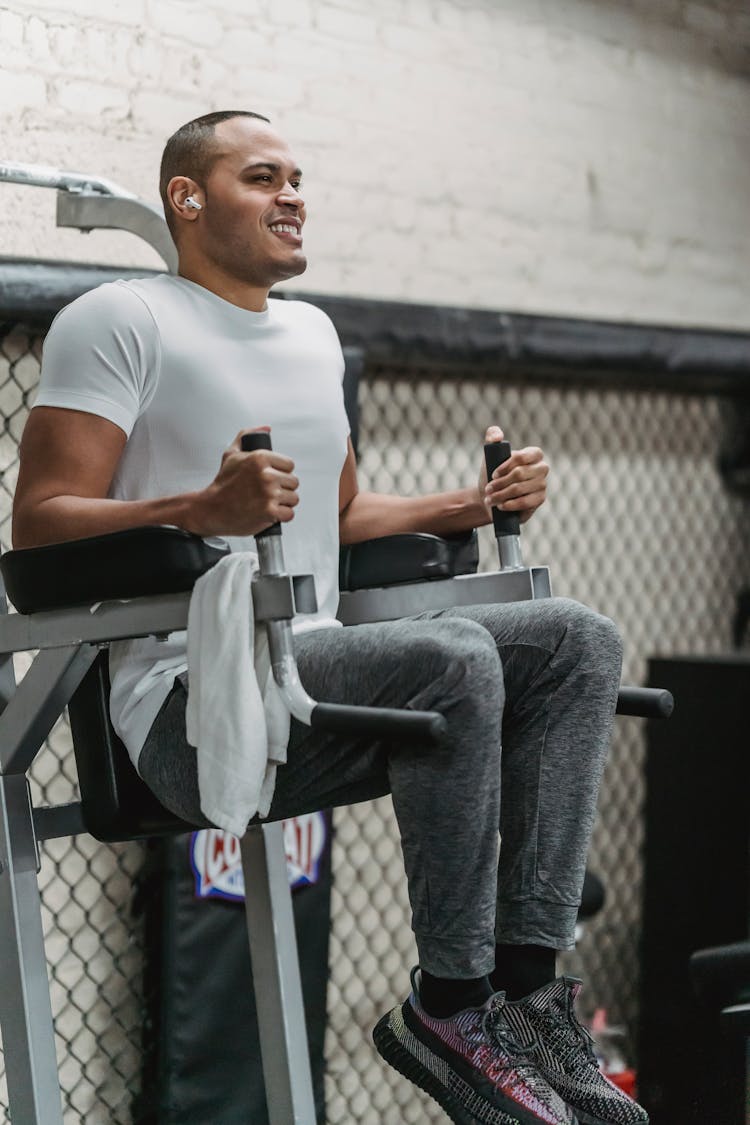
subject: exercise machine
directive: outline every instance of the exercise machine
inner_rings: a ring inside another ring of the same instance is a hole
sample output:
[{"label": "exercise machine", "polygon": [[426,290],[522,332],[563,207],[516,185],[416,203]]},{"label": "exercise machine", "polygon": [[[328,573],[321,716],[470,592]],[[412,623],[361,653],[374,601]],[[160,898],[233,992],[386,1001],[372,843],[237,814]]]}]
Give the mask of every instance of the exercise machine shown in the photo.
[{"label": "exercise machine", "polygon": [[[87,831],[101,841],[121,841],[188,831],[193,828],[163,808],[139,778],[108,720],[107,646],[113,641],[146,636],[163,637],[186,627],[191,585],[226,554],[227,549],[175,528],[146,528],[9,553],[0,560],[3,584],[18,613],[0,615],[0,976],[0,1020],[13,1125],[61,1125],[62,1117],[37,876],[40,868],[39,842]],[[281,824],[251,827],[240,842],[246,889],[246,908],[270,1125],[313,1125],[315,1116]],[[344,625],[385,619],[449,605],[549,597],[551,590],[547,568],[523,566],[516,518],[494,512],[501,567],[491,574],[477,574],[470,537],[452,541],[430,536],[398,536],[357,545],[345,558],[349,589],[342,595],[339,615]],[[295,612],[311,612],[316,602],[310,577],[289,576],[284,567],[280,528],[270,528],[257,538],[259,572],[252,583],[255,622],[267,628],[274,676],[295,718],[333,730],[354,729],[371,736],[438,739],[445,723],[439,714],[320,704],[309,698],[296,672],[290,625]],[[134,232],[156,248],[172,271],[177,261],[164,222],[155,210],[99,177],[28,166],[0,164],[0,180],[58,189],[58,226],[116,227]],[[51,728],[68,705],[82,800],[53,808],[33,808],[26,775]],[[655,689],[622,688],[618,708],[622,714],[667,715],[672,697]],[[25,651],[37,653],[25,677],[16,685],[12,655]],[[489,449],[488,457],[508,456],[508,445]]]}]

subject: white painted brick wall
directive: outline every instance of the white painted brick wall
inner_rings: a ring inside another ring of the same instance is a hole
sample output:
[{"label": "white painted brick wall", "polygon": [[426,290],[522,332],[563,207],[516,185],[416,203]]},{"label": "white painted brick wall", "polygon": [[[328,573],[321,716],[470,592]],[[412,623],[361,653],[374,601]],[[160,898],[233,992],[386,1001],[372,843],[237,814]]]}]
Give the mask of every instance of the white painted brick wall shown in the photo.
[{"label": "white painted brick wall", "polygon": [[[596,0],[381,0],[203,0],[133,0],[106,6],[98,0],[0,0],[0,154],[11,159],[99,172],[147,198],[155,198],[158,160],[166,135],[189,117],[217,108],[246,107],[268,113],[292,141],[307,175],[309,271],[294,287],[328,292],[532,311],[750,328],[750,16],[736,0],[630,0],[604,4]],[[0,185],[0,254],[156,265],[156,255],[125,233],[56,231],[52,192]]]}]

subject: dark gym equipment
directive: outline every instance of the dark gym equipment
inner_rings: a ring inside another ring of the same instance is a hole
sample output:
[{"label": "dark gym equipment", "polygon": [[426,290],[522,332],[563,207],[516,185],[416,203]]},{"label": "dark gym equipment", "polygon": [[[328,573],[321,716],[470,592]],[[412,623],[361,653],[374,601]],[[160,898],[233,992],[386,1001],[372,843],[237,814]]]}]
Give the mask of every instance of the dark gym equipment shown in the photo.
[{"label": "dark gym equipment", "polygon": [[[269,1125],[253,984],[242,903],[198,896],[192,863],[199,845],[190,834],[149,840],[146,862],[137,879],[135,907],[144,914],[144,1027],[140,1091],[132,1108],[133,1125]],[[294,888],[292,898],[316,1117],[319,1124],[325,1122],[324,1043],[326,1034],[331,882],[331,848],[330,812],[319,816],[325,823],[325,843],[314,883]]]},{"label": "dark gym equipment", "polygon": [[700,1002],[720,1011],[720,1021],[723,1032],[750,1038],[750,940],[699,950],[690,957],[690,973],[694,991]]},{"label": "dark gym equipment", "polygon": [[[750,756],[748,752],[747,698],[750,687],[750,653],[711,657],[679,657],[650,661],[650,679],[673,692],[680,705],[670,723],[649,725],[646,770],[643,924],[640,991],[639,1062],[639,1094],[655,1125],[745,1125],[745,1042],[741,1035],[726,1034],[721,1008],[740,999],[741,978],[750,985],[746,946],[744,962],[736,944],[747,941],[750,912],[750,863],[747,856],[750,822]],[[698,950],[708,950],[695,961],[693,973],[703,979],[698,996],[694,992],[689,961]],[[709,946],[734,945],[734,951],[712,954]]]}]

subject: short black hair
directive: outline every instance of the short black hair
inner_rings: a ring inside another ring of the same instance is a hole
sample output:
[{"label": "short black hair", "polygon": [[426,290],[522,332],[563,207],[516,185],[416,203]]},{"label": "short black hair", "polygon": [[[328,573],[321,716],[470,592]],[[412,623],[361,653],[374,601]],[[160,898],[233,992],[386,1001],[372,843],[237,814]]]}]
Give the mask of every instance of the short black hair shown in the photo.
[{"label": "short black hair", "polygon": [[216,126],[222,122],[237,117],[248,117],[271,123],[268,118],[256,112],[244,110],[216,111],[191,120],[178,128],[167,141],[162,156],[160,168],[159,189],[168,226],[174,236],[174,216],[167,199],[167,187],[173,176],[186,176],[203,185],[210,172],[216,156],[214,140]]}]

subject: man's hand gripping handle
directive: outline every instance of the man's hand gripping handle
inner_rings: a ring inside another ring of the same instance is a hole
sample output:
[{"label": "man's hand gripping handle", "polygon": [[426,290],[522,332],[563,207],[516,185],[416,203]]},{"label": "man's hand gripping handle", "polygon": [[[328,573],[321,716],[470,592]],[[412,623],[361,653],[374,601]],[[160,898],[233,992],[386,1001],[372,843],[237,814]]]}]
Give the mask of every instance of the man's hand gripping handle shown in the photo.
[{"label": "man's hand gripping handle", "polygon": [[[440,713],[322,703],[318,704],[307,694],[300,683],[293,651],[292,629],[289,620],[267,622],[269,644],[274,677],[294,717],[308,725],[334,732],[360,734],[374,738],[390,738],[437,743],[445,733],[447,723]],[[281,539],[281,525],[277,522],[256,535],[260,572],[262,576],[285,573]],[[242,435],[241,448],[243,452],[272,448],[270,432],[255,431]]]}]

